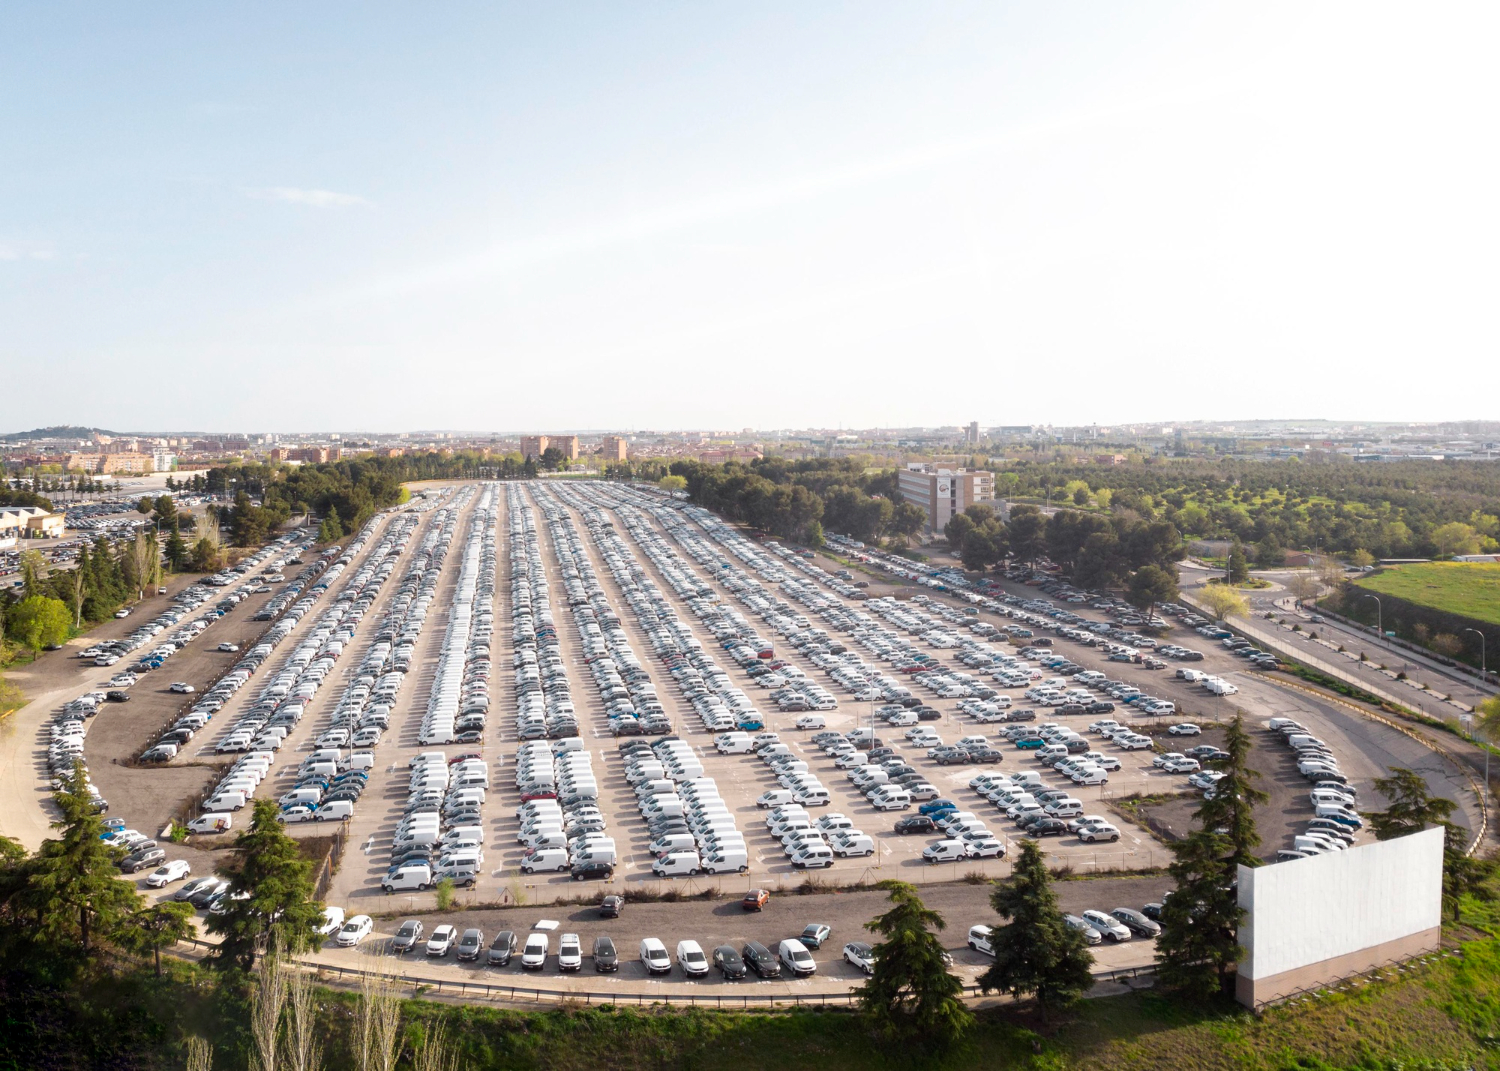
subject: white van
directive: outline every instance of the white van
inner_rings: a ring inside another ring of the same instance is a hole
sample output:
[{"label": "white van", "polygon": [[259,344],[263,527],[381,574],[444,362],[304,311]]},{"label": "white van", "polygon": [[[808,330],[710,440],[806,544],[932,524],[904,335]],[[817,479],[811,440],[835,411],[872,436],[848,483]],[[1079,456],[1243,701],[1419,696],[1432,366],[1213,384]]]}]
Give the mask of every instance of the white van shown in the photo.
[{"label": "white van", "polygon": [[832,867],[834,860],[832,850],[826,846],[810,845],[794,853],[790,861],[794,868],[801,869],[810,869]]},{"label": "white van", "polygon": [[793,799],[796,803],[808,806],[824,806],[830,803],[830,795],[826,789],[819,787],[809,787],[796,790],[793,794]]},{"label": "white van", "polygon": [[354,811],[354,803],[349,800],[335,800],[318,807],[314,815],[315,820],[322,821],[333,820],[346,821],[352,818]]},{"label": "white van", "polygon": [[967,857],[967,849],[961,841],[950,839],[946,839],[935,842],[923,850],[922,857],[925,862],[934,864],[961,860]]},{"label": "white van", "polygon": [[647,849],[654,855],[660,856],[680,851],[690,851],[696,847],[696,841],[691,833],[676,833],[661,836],[651,842]]},{"label": "white van", "polygon": [[652,865],[652,870],[655,875],[661,877],[689,876],[696,875],[701,867],[701,861],[697,851],[675,851],[657,859]]},{"label": "white van", "polygon": [[618,860],[616,849],[611,842],[607,844],[591,843],[583,850],[574,852],[572,858],[572,865],[600,863],[611,866],[616,865]]},{"label": "white van", "polygon": [[798,718],[793,727],[798,730],[821,730],[826,728],[826,718],[820,714],[808,714]]},{"label": "white van", "polygon": [[762,794],[756,801],[758,807],[765,808],[772,808],[784,806],[793,802],[793,791],[782,789],[776,789]]},{"label": "white van", "polygon": [[716,874],[731,872],[744,873],[748,868],[748,854],[742,844],[738,847],[725,847],[711,852],[702,858],[703,869],[709,873]]},{"label": "white van", "polygon": [[246,805],[246,793],[239,791],[232,791],[218,794],[204,805],[211,811],[233,811],[241,809]]},{"label": "white van", "polygon": [[1050,817],[1066,819],[1080,816],[1083,812],[1083,805],[1080,800],[1070,797],[1063,797],[1045,804],[1044,809]]},{"label": "white van", "polygon": [[547,847],[532,850],[524,856],[520,868],[523,873],[531,873],[550,870],[560,872],[569,869],[568,853],[565,847]]},{"label": "white van", "polygon": [[910,793],[903,789],[887,785],[882,785],[873,790],[868,797],[873,805],[880,810],[896,810],[910,807],[912,800]]},{"label": "white van", "polygon": [[232,815],[227,813],[208,813],[190,821],[187,826],[189,833],[200,834],[213,834],[227,832],[232,828],[233,820]]},{"label": "white van", "polygon": [[431,886],[433,882],[432,869],[425,863],[414,863],[402,867],[396,873],[387,875],[381,882],[382,889],[388,893],[407,891],[421,891]]}]

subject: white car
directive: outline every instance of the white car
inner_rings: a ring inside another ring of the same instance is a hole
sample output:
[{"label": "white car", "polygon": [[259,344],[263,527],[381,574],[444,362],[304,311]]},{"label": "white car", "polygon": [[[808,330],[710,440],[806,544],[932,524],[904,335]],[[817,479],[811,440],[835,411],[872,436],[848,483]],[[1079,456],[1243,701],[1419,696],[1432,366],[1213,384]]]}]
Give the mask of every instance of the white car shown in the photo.
[{"label": "white car", "polygon": [[1184,736],[1195,736],[1201,734],[1201,728],[1195,724],[1189,723],[1178,723],[1169,727],[1168,732],[1173,735]]},{"label": "white car", "polygon": [[164,864],[151,873],[146,879],[146,886],[152,888],[161,888],[171,883],[187,877],[191,872],[191,865],[185,860],[174,860]]},{"label": "white car", "polygon": [[373,921],[368,915],[357,915],[345,922],[338,932],[334,942],[340,947],[352,947],[357,945],[373,931]]},{"label": "white car", "polygon": [[999,858],[1005,856],[1005,846],[1000,840],[992,838],[983,838],[966,842],[970,856],[974,858]]},{"label": "white car", "polygon": [[230,653],[236,653],[240,650],[239,646],[233,643],[226,642],[218,645],[217,650],[221,652]]},{"label": "white car", "polygon": [[1184,757],[1178,757],[1162,763],[1161,768],[1168,773],[1192,773],[1200,770],[1200,765],[1197,760]]},{"label": "white car", "polygon": [[844,960],[867,975],[872,974],[874,969],[873,947],[867,942],[850,942],[843,947],[842,954]]},{"label": "white car", "polygon": [[1106,939],[1121,942],[1129,941],[1132,935],[1130,930],[1119,921],[1108,914],[1095,910],[1087,910],[1082,913],[1083,919]]},{"label": "white car", "polygon": [[342,927],[345,921],[345,913],[343,909],[335,906],[326,906],[322,914],[322,922],[315,928],[315,932],[322,936],[326,936],[338,932]]},{"label": "white car", "polygon": [[318,816],[315,808],[305,804],[292,806],[278,814],[277,819],[284,824],[304,822],[317,820]]},{"label": "white car", "polygon": [[575,971],[581,969],[581,943],[578,935],[571,933],[563,933],[560,938],[557,957],[557,966],[560,971]]},{"label": "white car", "polygon": [[456,928],[452,925],[445,924],[437,926],[430,936],[425,949],[426,955],[430,957],[442,957],[447,955],[458,936]]},{"label": "white car", "polygon": [[1090,843],[1102,841],[1114,842],[1120,840],[1120,831],[1114,826],[1106,822],[1101,822],[1082,827],[1078,831],[1078,837],[1080,841]]},{"label": "white car", "polygon": [[169,687],[170,692],[181,694],[189,694],[194,693],[195,689],[191,684],[184,682],[173,682]]},{"label": "white car", "polygon": [[677,945],[676,952],[677,963],[685,976],[692,977],[699,977],[706,976],[709,971],[709,964],[699,943],[693,940],[683,940]]}]

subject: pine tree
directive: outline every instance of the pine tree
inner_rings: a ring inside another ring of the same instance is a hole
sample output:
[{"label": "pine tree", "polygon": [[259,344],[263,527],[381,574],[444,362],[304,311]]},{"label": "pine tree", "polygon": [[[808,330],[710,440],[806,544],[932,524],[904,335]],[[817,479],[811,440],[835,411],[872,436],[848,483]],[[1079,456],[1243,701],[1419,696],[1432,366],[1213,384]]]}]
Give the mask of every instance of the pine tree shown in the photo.
[{"label": "pine tree", "polygon": [[279,819],[275,801],[256,799],[250,827],[234,842],[239,855],[239,867],[231,876],[227,911],[209,917],[208,928],[222,938],[215,955],[221,963],[249,970],[257,954],[277,941],[289,952],[300,952],[316,946],[315,926],[319,923],[323,905],[313,899],[312,864],[301,856],[295,841],[287,835]]},{"label": "pine tree", "polygon": [[1196,830],[1170,847],[1175,857],[1169,868],[1177,887],[1162,905],[1162,934],[1157,940],[1158,975],[1164,987],[1198,997],[1209,997],[1227,987],[1229,972],[1244,953],[1238,942],[1238,928],[1245,913],[1239,908],[1235,887],[1239,866],[1254,867],[1261,865],[1255,850],[1261,843],[1254,817],[1254,806],[1269,797],[1251,783],[1261,775],[1247,765],[1252,743],[1239,713],[1226,731],[1225,755],[1210,762],[1223,773],[1195,813]]},{"label": "pine tree", "polygon": [[131,884],[119,880],[117,864],[125,853],[99,839],[107,831],[88,791],[85,773],[81,763],[76,766],[64,790],[53,795],[62,816],[52,827],[61,830],[61,839],[46,839],[33,861],[23,899],[38,921],[41,936],[65,945],[76,941],[85,954],[91,950],[95,936],[111,934],[130,913],[140,908],[142,901]]},{"label": "pine tree", "polygon": [[1421,831],[1434,824],[1446,824],[1457,804],[1445,798],[1432,796],[1424,778],[1410,769],[1391,768],[1389,777],[1376,779],[1374,783],[1375,790],[1391,802],[1387,810],[1369,815],[1370,825],[1378,840],[1387,840]]},{"label": "pine tree", "polygon": [[318,543],[328,544],[336,542],[343,537],[343,530],[339,516],[336,511],[330,510],[319,526]]},{"label": "pine tree", "polygon": [[914,885],[887,879],[876,886],[889,892],[893,908],[865,925],[867,929],[885,938],[873,948],[873,973],[858,993],[860,1008],[882,1033],[892,1040],[941,1047],[951,1044],[973,1025],[973,1018],[962,1001],[962,982],[947,969],[942,944],[933,931],[947,926],[940,914],[924,906]]},{"label": "pine tree", "polygon": [[1227,571],[1227,582],[1233,585],[1240,585],[1246,583],[1250,578],[1248,564],[1243,546],[1237,538],[1233,544],[1229,555]]},{"label": "pine tree", "polygon": [[150,953],[153,958],[155,975],[161,975],[161,951],[194,935],[195,931],[192,920],[196,911],[190,903],[163,901],[138,910],[125,918],[117,934],[117,939],[123,947],[138,954]]},{"label": "pine tree", "polygon": [[1070,1004],[1091,987],[1093,956],[1088,950],[1082,933],[1068,926],[1059,909],[1041,848],[1033,840],[1023,839],[1012,876],[997,885],[991,897],[992,908],[1009,923],[996,929],[991,937],[996,960],[978,979],[983,992],[1004,991],[1015,997],[1034,996],[1044,1021],[1050,1008]]}]

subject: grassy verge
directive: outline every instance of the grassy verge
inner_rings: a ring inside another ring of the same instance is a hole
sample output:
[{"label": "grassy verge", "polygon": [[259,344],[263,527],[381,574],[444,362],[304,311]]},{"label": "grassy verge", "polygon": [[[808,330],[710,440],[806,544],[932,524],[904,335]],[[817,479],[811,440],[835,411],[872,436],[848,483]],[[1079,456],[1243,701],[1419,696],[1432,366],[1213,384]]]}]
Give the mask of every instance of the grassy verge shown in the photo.
[{"label": "grassy verge", "polygon": [[1395,596],[1413,604],[1493,624],[1500,624],[1500,565],[1479,563],[1427,562],[1385,567],[1377,572],[1356,579],[1353,584],[1360,589]]}]

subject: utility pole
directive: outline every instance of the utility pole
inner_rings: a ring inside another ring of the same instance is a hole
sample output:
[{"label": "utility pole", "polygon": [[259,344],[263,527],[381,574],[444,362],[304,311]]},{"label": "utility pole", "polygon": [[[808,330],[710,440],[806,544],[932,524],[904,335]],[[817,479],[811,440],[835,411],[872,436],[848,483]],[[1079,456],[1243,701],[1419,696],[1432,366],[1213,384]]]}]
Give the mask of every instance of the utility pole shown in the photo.
[{"label": "utility pole", "polygon": [[1377,633],[1379,637],[1384,638],[1383,625],[1383,606],[1379,597],[1372,594],[1366,594],[1362,597],[1373,599],[1377,602]]}]

